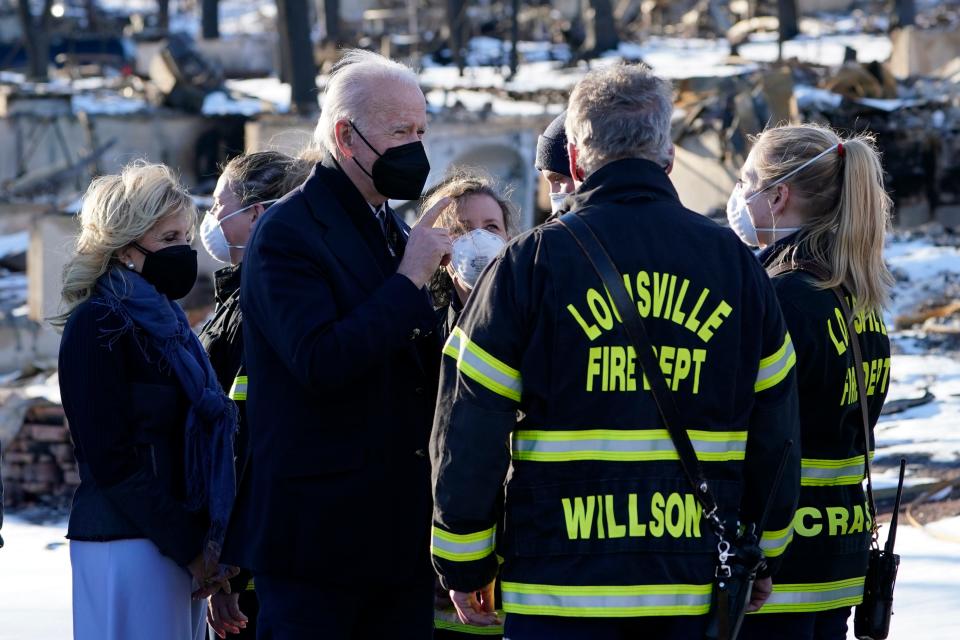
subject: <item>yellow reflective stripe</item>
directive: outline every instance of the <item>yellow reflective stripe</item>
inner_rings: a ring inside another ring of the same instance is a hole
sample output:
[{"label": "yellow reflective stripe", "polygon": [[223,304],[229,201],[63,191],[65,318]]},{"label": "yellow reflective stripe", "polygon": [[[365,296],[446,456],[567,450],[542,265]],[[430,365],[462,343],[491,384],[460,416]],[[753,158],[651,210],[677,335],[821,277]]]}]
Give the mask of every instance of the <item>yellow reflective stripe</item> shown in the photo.
[{"label": "yellow reflective stripe", "polygon": [[794,527],[792,523],[784,529],[776,531],[764,531],[761,537],[760,546],[766,557],[776,557],[782,555],[789,545],[794,536]]},{"label": "yellow reflective stripe", "polygon": [[772,594],[757,614],[792,612],[811,612],[824,611],[836,608],[859,605],[862,601],[865,577],[858,577],[849,579],[818,583],[794,584],[774,584]]},{"label": "yellow reflective stripe", "polygon": [[[837,460],[801,458],[801,486],[839,486],[860,484],[865,476],[865,463],[863,455]],[[872,461],[875,452],[871,451],[870,456]]]},{"label": "yellow reflective stripe", "polygon": [[247,393],[248,380],[247,376],[237,376],[232,385],[229,395],[230,398],[236,401],[246,401]]},{"label": "yellow reflective stripe", "polygon": [[[678,455],[667,429],[632,430],[586,429],[582,430],[519,430],[512,435],[512,451],[514,460],[542,462],[563,462],[587,460],[636,462],[649,461],[678,460]],[[715,462],[744,460],[748,431],[710,431],[689,429],[688,433],[699,460]]]},{"label": "yellow reflective stripe", "polygon": [[451,334],[443,350],[444,354],[456,359],[458,371],[490,390],[511,400],[519,401],[521,397],[522,386],[520,372],[499,360],[470,340],[468,336],[459,328],[455,328]]},{"label": "yellow reflective stripe", "polygon": [[[455,610],[444,610],[435,610],[434,624],[434,628],[438,630],[444,630],[473,635],[502,635],[503,631],[503,625],[478,626],[474,625],[464,624],[460,622]],[[503,615],[502,611],[498,610],[497,612],[502,620]]]},{"label": "yellow reflective stripe", "polygon": [[432,532],[431,553],[435,556],[451,561],[464,562],[485,558],[494,552],[495,542],[495,527],[483,531],[467,534],[455,534],[434,526]]},{"label": "yellow reflective stripe", "polygon": [[245,588],[246,591],[255,591],[255,587],[254,580],[252,577],[247,584]]},{"label": "yellow reflective stripe", "polygon": [[796,356],[790,335],[786,333],[783,344],[777,352],[761,360],[755,385],[755,393],[771,388],[786,378],[796,362]]},{"label": "yellow reflective stripe", "polygon": [[577,586],[549,585],[502,582],[503,609],[509,613],[574,617],[622,617],[678,615],[702,615],[709,612],[712,584],[697,585],[683,584],[613,586]]}]

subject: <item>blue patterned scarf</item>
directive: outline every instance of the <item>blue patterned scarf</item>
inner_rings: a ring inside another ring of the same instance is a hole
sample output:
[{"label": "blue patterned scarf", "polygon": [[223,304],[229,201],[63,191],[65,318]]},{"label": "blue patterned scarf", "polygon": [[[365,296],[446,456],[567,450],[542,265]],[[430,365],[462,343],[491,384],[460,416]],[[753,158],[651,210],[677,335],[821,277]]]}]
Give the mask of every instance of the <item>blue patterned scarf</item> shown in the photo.
[{"label": "blue patterned scarf", "polygon": [[110,309],[124,320],[123,328],[109,332],[113,340],[135,327],[140,329],[139,342],[154,347],[153,351],[161,355],[160,365],[169,368],[177,378],[191,404],[185,424],[185,453],[186,507],[192,511],[199,511],[205,507],[209,513],[210,527],[204,541],[203,554],[209,563],[218,561],[235,497],[234,441],[238,417],[236,406],[224,393],[202,345],[191,329],[183,310],[135,272],[114,267],[98,279],[96,290]]}]

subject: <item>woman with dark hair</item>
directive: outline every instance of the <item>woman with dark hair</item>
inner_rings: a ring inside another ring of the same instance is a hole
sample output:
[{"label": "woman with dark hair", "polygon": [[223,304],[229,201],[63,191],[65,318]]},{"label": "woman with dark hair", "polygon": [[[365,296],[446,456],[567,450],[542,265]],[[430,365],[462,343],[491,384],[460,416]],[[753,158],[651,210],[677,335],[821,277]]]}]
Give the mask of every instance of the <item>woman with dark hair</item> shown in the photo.
[{"label": "woman with dark hair", "polygon": [[[244,409],[247,379],[242,369],[243,359],[242,320],[239,296],[241,266],[245,247],[255,224],[271,204],[300,185],[307,177],[314,163],[305,157],[292,157],[276,151],[265,151],[242,155],[234,158],[224,167],[215,189],[213,206],[205,215],[201,225],[201,238],[208,253],[217,260],[229,264],[215,273],[215,293],[217,305],[213,317],[201,330],[200,337],[222,386],[230,391],[230,396],[239,408],[240,426],[237,439],[237,470],[238,484],[242,482],[247,456],[247,435]],[[216,634],[222,638],[228,633],[239,634],[240,639],[257,637],[255,621],[258,604],[249,572],[243,571],[231,581],[231,591],[214,594],[210,599],[208,621]],[[231,531],[229,544],[242,543],[242,532]]]}]

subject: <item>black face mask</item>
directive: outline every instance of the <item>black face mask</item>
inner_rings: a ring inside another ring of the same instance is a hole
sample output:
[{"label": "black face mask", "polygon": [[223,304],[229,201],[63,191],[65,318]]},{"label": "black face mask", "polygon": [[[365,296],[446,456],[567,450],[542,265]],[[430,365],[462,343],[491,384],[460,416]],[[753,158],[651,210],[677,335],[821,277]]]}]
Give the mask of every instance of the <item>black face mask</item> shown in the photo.
[{"label": "black face mask", "polygon": [[186,296],[195,284],[198,274],[197,251],[186,245],[171,246],[155,252],[150,252],[135,242],[133,245],[145,256],[141,276],[150,283],[162,294],[172,300],[177,300]]},{"label": "black face mask", "polygon": [[430,166],[422,142],[418,141],[390,148],[381,154],[369,143],[352,122],[350,124],[363,141],[378,157],[372,166],[372,171],[368,171],[353,157],[354,161],[367,176],[371,178],[377,191],[388,198],[400,200],[415,200],[420,198],[430,170]]}]

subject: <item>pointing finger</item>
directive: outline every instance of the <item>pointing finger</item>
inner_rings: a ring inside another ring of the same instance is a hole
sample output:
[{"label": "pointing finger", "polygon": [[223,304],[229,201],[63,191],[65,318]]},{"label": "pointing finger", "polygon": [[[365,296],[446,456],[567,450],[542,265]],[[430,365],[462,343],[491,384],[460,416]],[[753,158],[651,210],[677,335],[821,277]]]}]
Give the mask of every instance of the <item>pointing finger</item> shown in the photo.
[{"label": "pointing finger", "polygon": [[433,227],[437,220],[440,214],[452,201],[450,197],[443,197],[426,212],[421,217],[416,226]]}]

